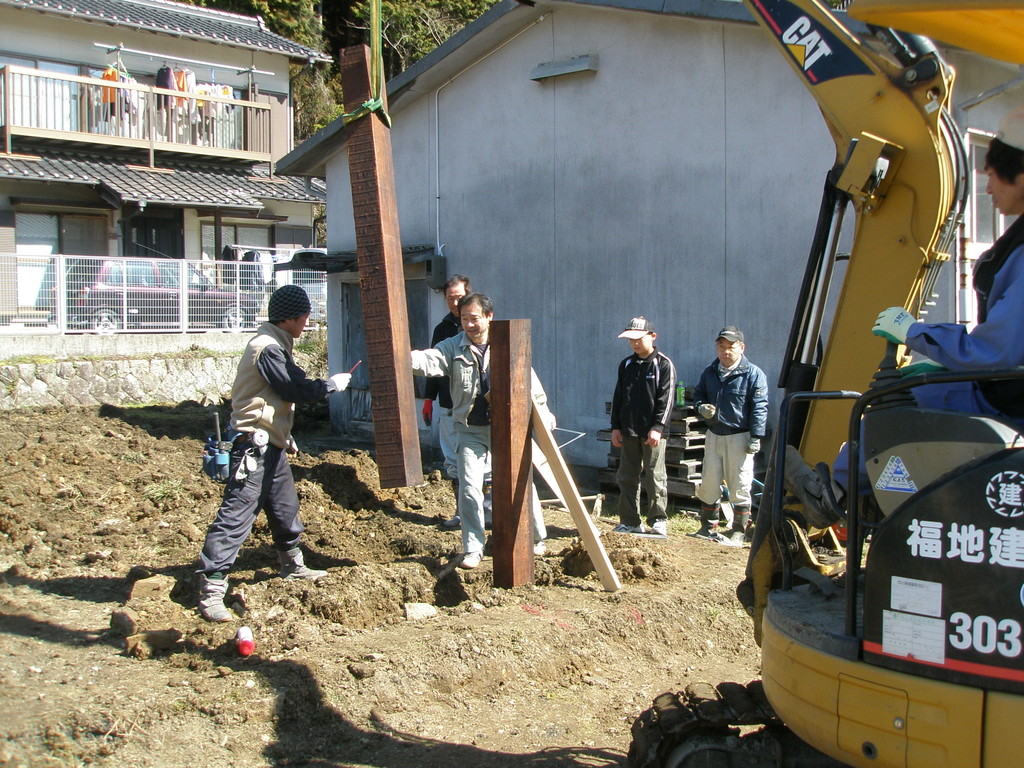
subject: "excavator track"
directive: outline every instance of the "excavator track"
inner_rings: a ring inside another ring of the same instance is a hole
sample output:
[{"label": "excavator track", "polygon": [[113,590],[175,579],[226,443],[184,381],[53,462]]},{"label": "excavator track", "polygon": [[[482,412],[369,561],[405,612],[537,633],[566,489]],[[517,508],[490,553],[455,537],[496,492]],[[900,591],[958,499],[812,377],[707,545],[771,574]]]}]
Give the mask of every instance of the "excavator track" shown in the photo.
[{"label": "excavator track", "polygon": [[714,686],[706,683],[692,684],[680,693],[666,692],[657,697],[649,709],[640,714],[632,726],[632,741],[627,758],[628,768],[840,768],[844,765],[815,750],[786,729],[766,699],[760,679],[745,684],[724,682]]}]

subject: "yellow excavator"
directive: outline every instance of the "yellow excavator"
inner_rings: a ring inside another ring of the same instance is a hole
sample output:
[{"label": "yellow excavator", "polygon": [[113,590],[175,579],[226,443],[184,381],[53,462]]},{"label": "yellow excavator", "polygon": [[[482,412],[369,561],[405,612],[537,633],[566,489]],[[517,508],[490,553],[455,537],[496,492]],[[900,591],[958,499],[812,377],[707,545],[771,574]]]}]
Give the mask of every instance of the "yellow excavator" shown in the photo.
[{"label": "yellow excavator", "polygon": [[[1024,66],[1024,5],[1018,0],[858,0],[824,5],[816,0],[742,0],[814,96],[836,145],[836,157],[828,176],[779,383],[785,391],[748,564],[737,595],[751,617],[762,654],[762,679],[748,685],[732,683],[663,694],[635,721],[628,762],[631,768],[739,768],[852,766],[878,768],[1003,768],[1024,762],[1024,475],[1024,437],[1011,426],[986,416],[918,408],[909,392],[915,385],[1024,376],[1024,370],[899,375],[904,350],[869,333],[880,310],[901,305],[920,318],[927,311],[939,271],[956,249],[969,175],[962,133],[949,114],[954,74],[929,39]],[[844,440],[849,447],[849,477],[866,474],[872,493],[848,493],[842,529],[814,517],[783,485],[788,450],[811,463],[831,463]],[[839,20],[840,9],[867,27],[857,35]],[[843,219],[852,210],[852,241],[843,238]]]}]

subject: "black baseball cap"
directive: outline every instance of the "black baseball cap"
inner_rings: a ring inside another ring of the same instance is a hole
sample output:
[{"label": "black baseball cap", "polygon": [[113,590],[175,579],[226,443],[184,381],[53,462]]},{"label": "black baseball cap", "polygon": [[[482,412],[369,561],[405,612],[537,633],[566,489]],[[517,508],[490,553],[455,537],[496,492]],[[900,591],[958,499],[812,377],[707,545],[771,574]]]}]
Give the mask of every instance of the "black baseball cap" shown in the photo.
[{"label": "black baseball cap", "polygon": [[732,325],[728,325],[721,329],[716,338],[724,338],[731,342],[744,342],[744,335],[738,328]]}]

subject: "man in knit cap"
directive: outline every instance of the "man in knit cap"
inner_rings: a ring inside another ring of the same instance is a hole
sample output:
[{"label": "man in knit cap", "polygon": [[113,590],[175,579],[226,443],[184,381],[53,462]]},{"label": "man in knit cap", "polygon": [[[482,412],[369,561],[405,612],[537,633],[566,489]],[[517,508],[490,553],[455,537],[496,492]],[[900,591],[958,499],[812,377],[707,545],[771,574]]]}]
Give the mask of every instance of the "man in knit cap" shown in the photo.
[{"label": "man in knit cap", "polygon": [[304,527],[298,517],[299,501],[286,454],[297,450],[291,436],[295,403],[319,401],[348,387],[352,374],[339,372],[328,379],[311,379],[292,359],[293,345],[305,328],[311,307],[307,294],[300,286],[287,285],[275,290],[268,302],[268,319],[248,343],[240,361],[232,388],[231,426],[240,433],[234,441],[230,456],[229,475],[221,507],[208,531],[200,559],[199,576],[199,611],[207,621],[224,622],[234,618],[223,602],[228,587],[227,576],[261,509],[266,510],[272,536],[278,552],[283,579],[317,579],[327,572],[306,567],[298,542]]}]

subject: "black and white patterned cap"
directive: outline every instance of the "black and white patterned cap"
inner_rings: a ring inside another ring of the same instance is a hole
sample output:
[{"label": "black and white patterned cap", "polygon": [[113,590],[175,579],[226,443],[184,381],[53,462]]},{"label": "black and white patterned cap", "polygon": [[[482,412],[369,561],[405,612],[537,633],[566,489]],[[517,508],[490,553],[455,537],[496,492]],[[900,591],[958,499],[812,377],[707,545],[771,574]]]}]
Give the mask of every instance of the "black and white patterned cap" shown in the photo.
[{"label": "black and white patterned cap", "polygon": [[311,313],[311,305],[307,293],[302,287],[294,285],[285,285],[275,290],[269,299],[268,308],[268,319],[272,324]]}]

